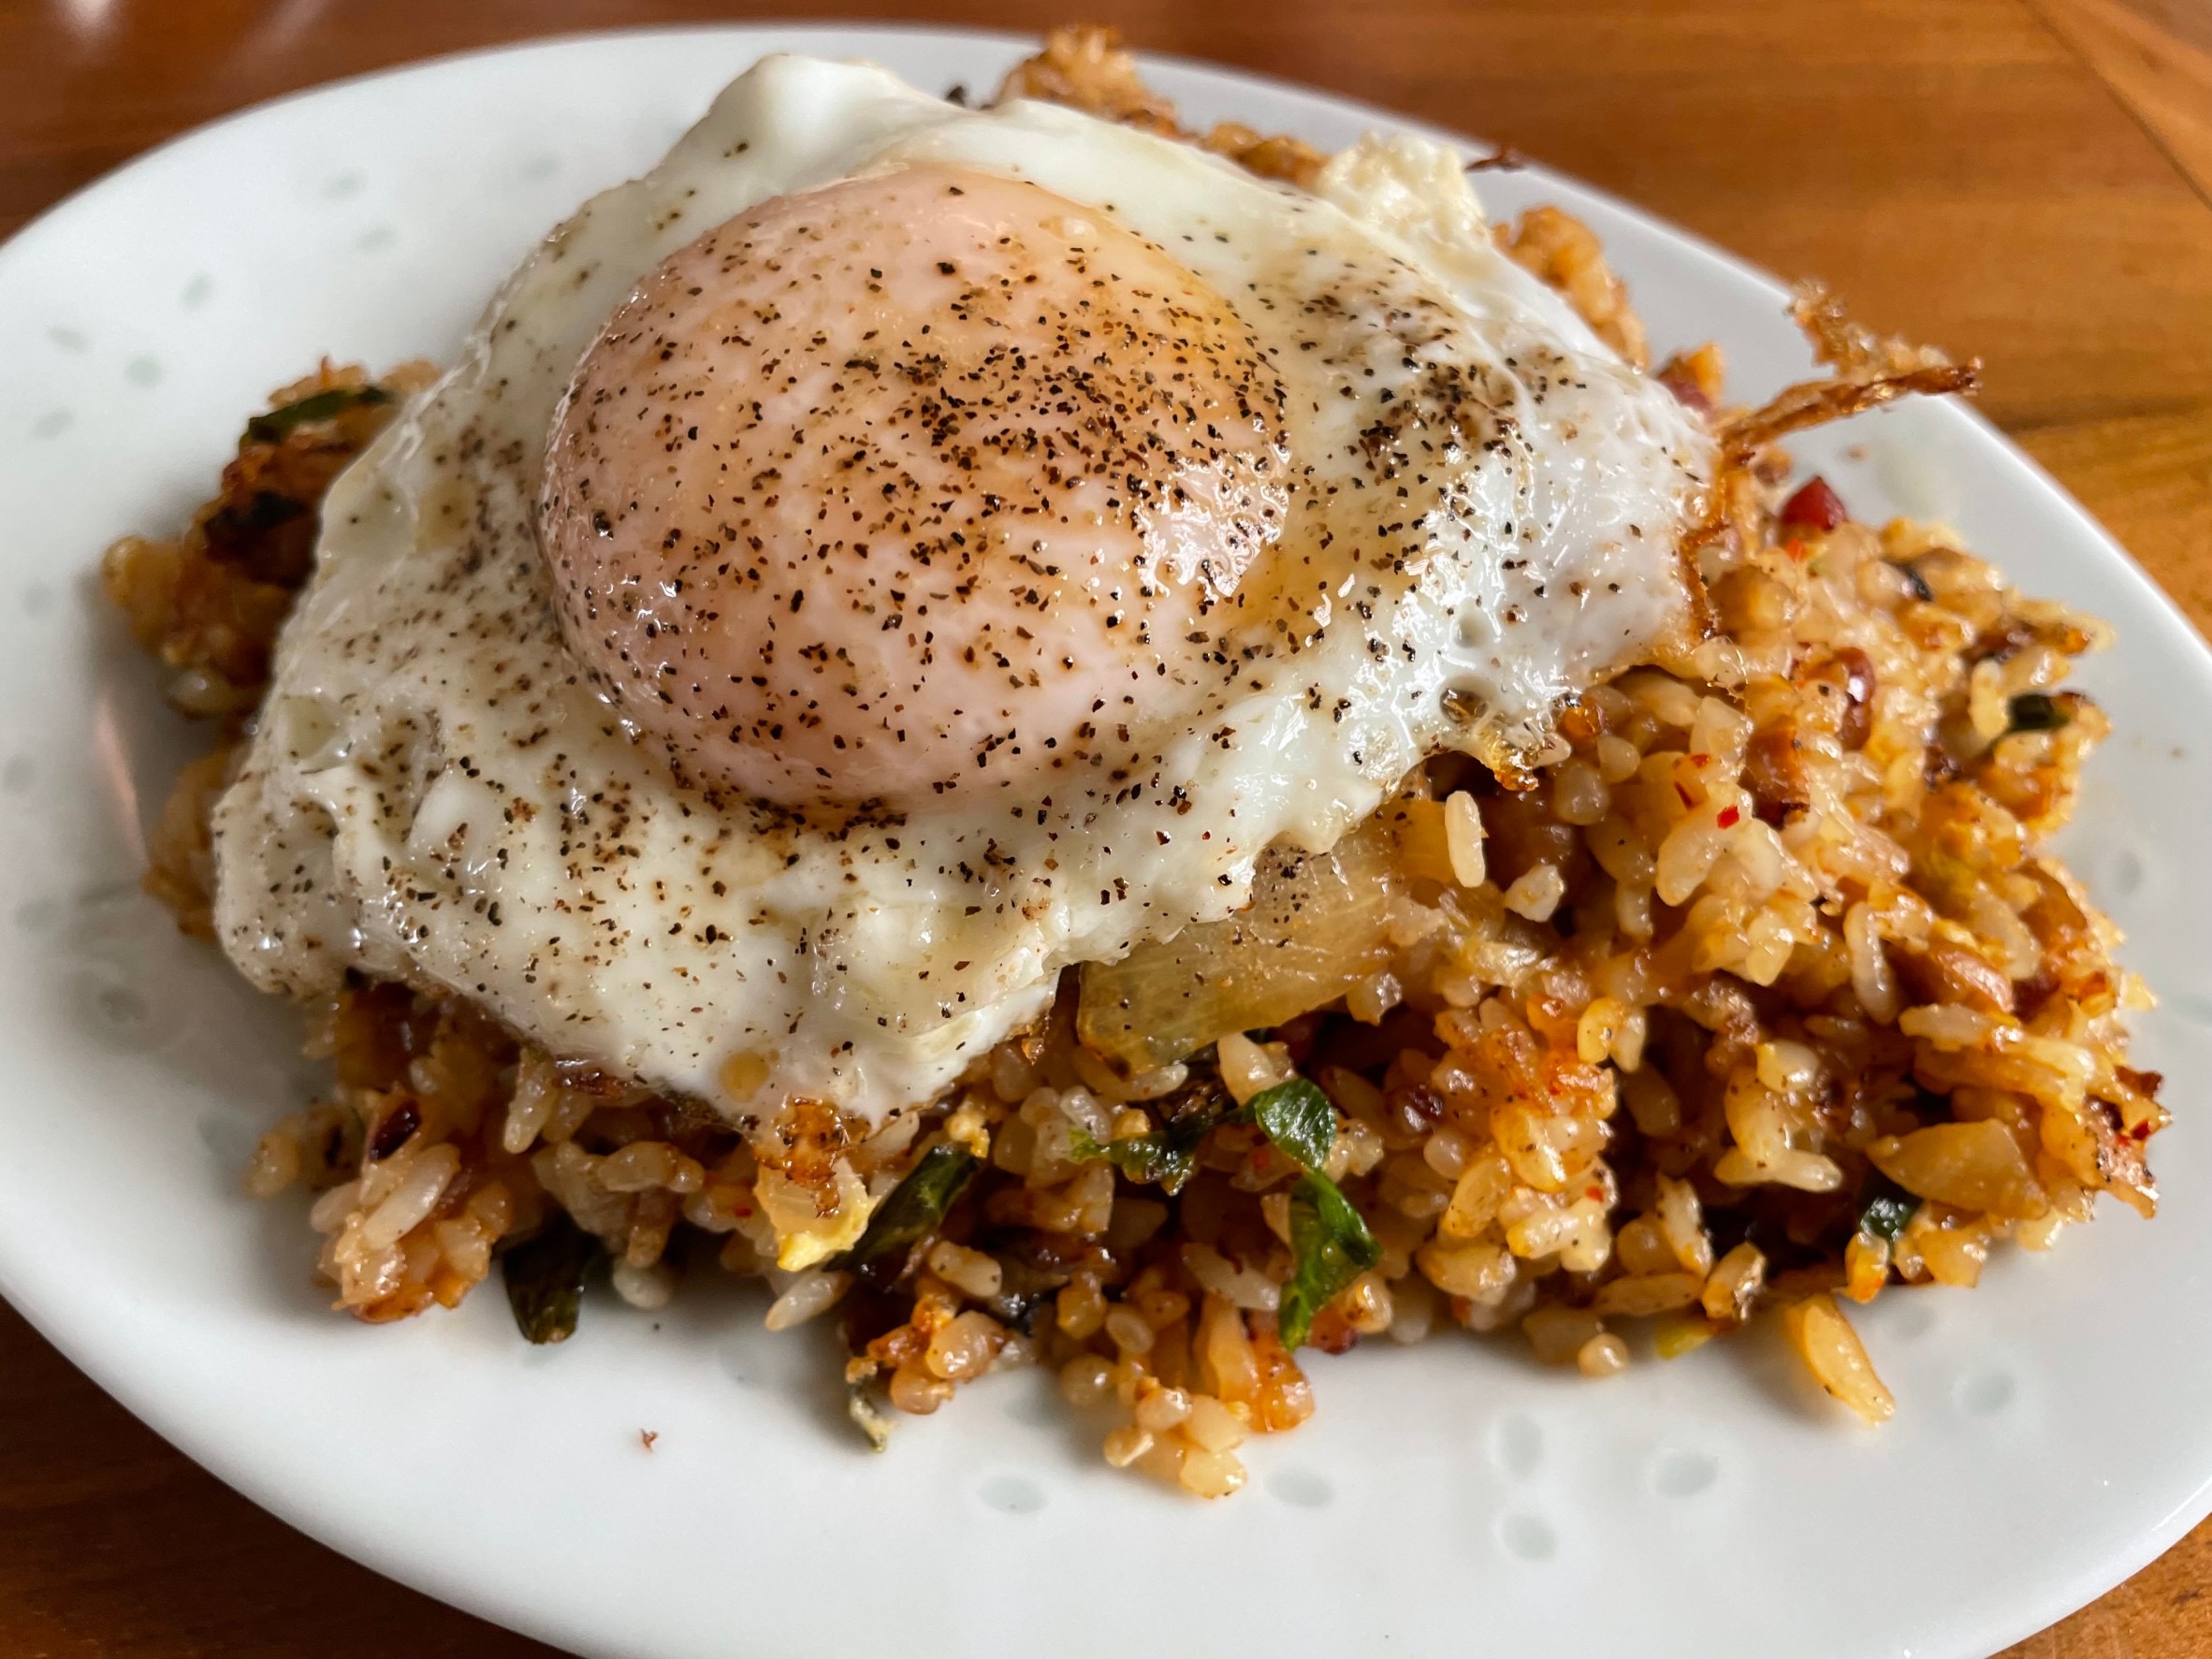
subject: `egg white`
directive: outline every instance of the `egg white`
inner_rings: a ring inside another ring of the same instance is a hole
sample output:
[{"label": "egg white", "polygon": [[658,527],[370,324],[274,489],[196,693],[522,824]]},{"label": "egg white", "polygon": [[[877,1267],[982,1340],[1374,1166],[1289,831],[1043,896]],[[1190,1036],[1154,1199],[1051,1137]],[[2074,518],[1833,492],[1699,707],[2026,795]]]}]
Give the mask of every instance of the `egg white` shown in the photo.
[{"label": "egg white", "polygon": [[[1681,615],[1673,539],[1708,458],[1701,434],[1663,390],[1617,361],[1558,298],[1495,251],[1455,155],[1419,139],[1370,140],[1332,162],[1311,195],[1261,182],[1194,149],[1038,103],[963,111],[867,66],[775,56],[739,79],[650,174],[594,198],[527,259],[492,303],[457,364],[330,491],[314,576],[281,641],[273,685],[241,774],[216,812],[217,928],[233,959],[265,987],[313,996],[354,968],[468,994],[544,1047],[747,1117],[805,1095],[870,1118],[937,1097],[974,1055],[1043,1013],[1063,965],[1102,959],[1241,906],[1264,847],[1331,845],[1427,754],[1461,746],[1497,761],[1532,758],[1554,700],[1640,651]],[[1288,387],[1294,508],[1238,642],[1250,669],[1195,717],[1131,734],[1134,771],[1056,798],[824,829],[690,791],[589,687],[562,641],[531,526],[546,438],[564,386],[604,320],[663,256],[765,197],[927,159],[1027,178],[1172,251],[1249,322]],[[1438,387],[1479,387],[1482,420],[1448,433],[1436,419]]]}]

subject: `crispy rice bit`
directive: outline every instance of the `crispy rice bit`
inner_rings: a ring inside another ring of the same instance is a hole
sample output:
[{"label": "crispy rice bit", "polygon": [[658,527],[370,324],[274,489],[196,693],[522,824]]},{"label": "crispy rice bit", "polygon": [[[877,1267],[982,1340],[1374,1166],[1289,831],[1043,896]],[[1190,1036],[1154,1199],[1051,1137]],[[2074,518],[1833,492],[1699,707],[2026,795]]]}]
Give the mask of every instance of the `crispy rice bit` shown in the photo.
[{"label": "crispy rice bit", "polygon": [[1311,189],[1328,157],[1299,138],[1286,135],[1265,136],[1239,123],[1220,123],[1197,141],[1202,148],[1231,160],[1257,176]]},{"label": "crispy rice bit", "polygon": [[1119,30],[1109,26],[1086,24],[1055,29],[1047,36],[1043,50],[1011,71],[997,92],[997,102],[1020,96],[1058,104],[1164,137],[1190,140],[1260,177],[1310,188],[1327,157],[1302,141],[1286,135],[1268,136],[1237,123],[1221,123],[1203,135],[1180,126],[1173,105],[1143,84],[1133,55],[1122,46]]},{"label": "crispy rice bit", "polygon": [[1804,281],[1794,286],[1791,317],[1811,342],[1817,359],[1841,378],[1855,379],[1899,375],[1950,365],[1952,359],[1939,348],[1914,344],[1899,337],[1883,337],[1851,319],[1841,301],[1817,281]]},{"label": "crispy rice bit", "polygon": [[1123,47],[1118,28],[1085,23],[1055,29],[1047,35],[1042,51],[1016,65],[1003,80],[995,101],[1024,97],[1064,105],[1090,114],[1167,137],[1182,137],[1172,104],[1142,84],[1133,55]]},{"label": "crispy rice bit", "polygon": [[1594,331],[1633,366],[1640,370],[1649,366],[1649,351],[1645,327],[1629,302],[1625,286],[1608,268],[1596,235],[1579,219],[1552,206],[1541,206],[1529,210],[1513,227],[1500,226],[1495,233],[1500,249],[1515,261],[1564,295]]}]

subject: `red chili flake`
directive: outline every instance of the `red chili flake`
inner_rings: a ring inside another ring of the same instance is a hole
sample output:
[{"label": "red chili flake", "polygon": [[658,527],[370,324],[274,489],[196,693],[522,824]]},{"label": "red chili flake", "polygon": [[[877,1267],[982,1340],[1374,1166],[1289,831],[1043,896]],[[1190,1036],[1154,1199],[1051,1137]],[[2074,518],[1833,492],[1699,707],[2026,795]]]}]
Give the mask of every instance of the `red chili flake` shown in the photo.
[{"label": "red chili flake", "polygon": [[1586,1188],[1585,1193],[1586,1198],[1594,1201],[1602,1201],[1604,1195],[1602,1187],[1594,1186]]},{"label": "red chili flake", "polygon": [[1738,807],[1730,806],[1720,812],[1715,820],[1719,828],[1725,829],[1732,828],[1740,821],[1741,813]]},{"label": "red chili flake", "polygon": [[1823,477],[1815,476],[1792,494],[1783,505],[1780,515],[1782,523],[1802,527],[1825,533],[1850,520],[1850,516],[1841,500]]},{"label": "red chili flake", "polygon": [[2147,1142],[2152,1132],[2152,1124],[2147,1120],[2137,1124],[2129,1131],[2132,1138],[2138,1142]]},{"label": "red chili flake", "polygon": [[1695,767],[1701,769],[1710,764],[1712,757],[1710,753],[1698,752],[1689,756],[1692,764]]}]

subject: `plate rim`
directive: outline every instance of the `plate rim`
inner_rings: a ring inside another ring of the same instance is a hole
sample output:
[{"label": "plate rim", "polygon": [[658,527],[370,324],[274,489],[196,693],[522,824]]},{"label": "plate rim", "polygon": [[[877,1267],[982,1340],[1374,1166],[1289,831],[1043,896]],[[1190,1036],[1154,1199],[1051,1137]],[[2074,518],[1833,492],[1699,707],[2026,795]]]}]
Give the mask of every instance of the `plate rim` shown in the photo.
[{"label": "plate rim", "polygon": [[[0,1260],[0,1287],[27,1321],[105,1392],[223,1482],[298,1531],[370,1569],[468,1611],[556,1644],[574,1638],[556,1613],[530,1608],[485,1584],[447,1573],[427,1554],[408,1559],[379,1529],[333,1506],[326,1515],[312,1493],[296,1499],[279,1487],[275,1474],[230,1455],[225,1436],[186,1404],[169,1404],[146,1371],[105,1364],[94,1338],[77,1341],[60,1299],[25,1295],[21,1273]],[[1019,31],[871,21],[774,18],[728,22],[564,31],[434,54],[328,80],[253,103],[185,129],[113,166],[37,212],[0,243],[0,268],[36,256],[41,242],[117,183],[219,132],[329,95],[436,70],[588,44],[720,39],[803,32],[853,43],[859,57],[872,39],[927,40],[947,46],[1018,50],[1038,37]],[[2208,704],[2212,706],[2212,648],[2174,601],[2125,547],[2040,464],[1975,408],[1946,397],[1941,418],[1967,423],[2032,496],[2036,516],[2059,515],[2103,544],[2138,604],[2159,618],[2163,647],[2188,662]],[[2205,1469],[2193,1494],[2137,1536],[2141,1548],[2062,1577],[2020,1601],[2004,1641],[2030,1636],[2136,1573],[2212,1511],[2212,1468]],[[1444,138],[1460,144],[1482,141],[1472,135],[1301,82],[1187,55],[1140,51],[1144,65],[1208,80],[1223,90],[1245,89],[1375,124]],[[1774,275],[1692,231],[1561,169],[1532,161],[1535,176],[1566,183],[1733,281],[1754,280],[1780,301],[1789,291]]]}]

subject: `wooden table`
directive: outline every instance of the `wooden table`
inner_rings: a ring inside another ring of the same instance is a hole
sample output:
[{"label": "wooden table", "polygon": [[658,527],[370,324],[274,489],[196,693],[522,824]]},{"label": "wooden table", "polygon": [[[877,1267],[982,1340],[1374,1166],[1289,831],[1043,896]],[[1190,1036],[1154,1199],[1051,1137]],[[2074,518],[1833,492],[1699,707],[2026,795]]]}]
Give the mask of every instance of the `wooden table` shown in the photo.
[{"label": "wooden table", "polygon": [[[2110,526],[2204,628],[2212,628],[2212,0],[1273,0],[1265,6],[1186,0],[1096,0],[1086,7],[1143,46],[1262,70],[1488,135],[1614,190],[1782,273],[1825,275],[1870,321],[1987,360],[1986,409]],[[230,1492],[140,1427],[0,1304],[0,1654],[65,1656],[544,1654],[550,1652],[394,1586],[297,1535]],[[236,107],[334,77],[441,51],[570,29],[799,10],[704,0],[0,0],[0,234],[144,147]],[[2181,1659],[2212,1653],[2212,1524],[2136,1579],[2005,1659]],[[864,13],[1033,29],[1040,15],[1018,0],[885,0]]]}]

